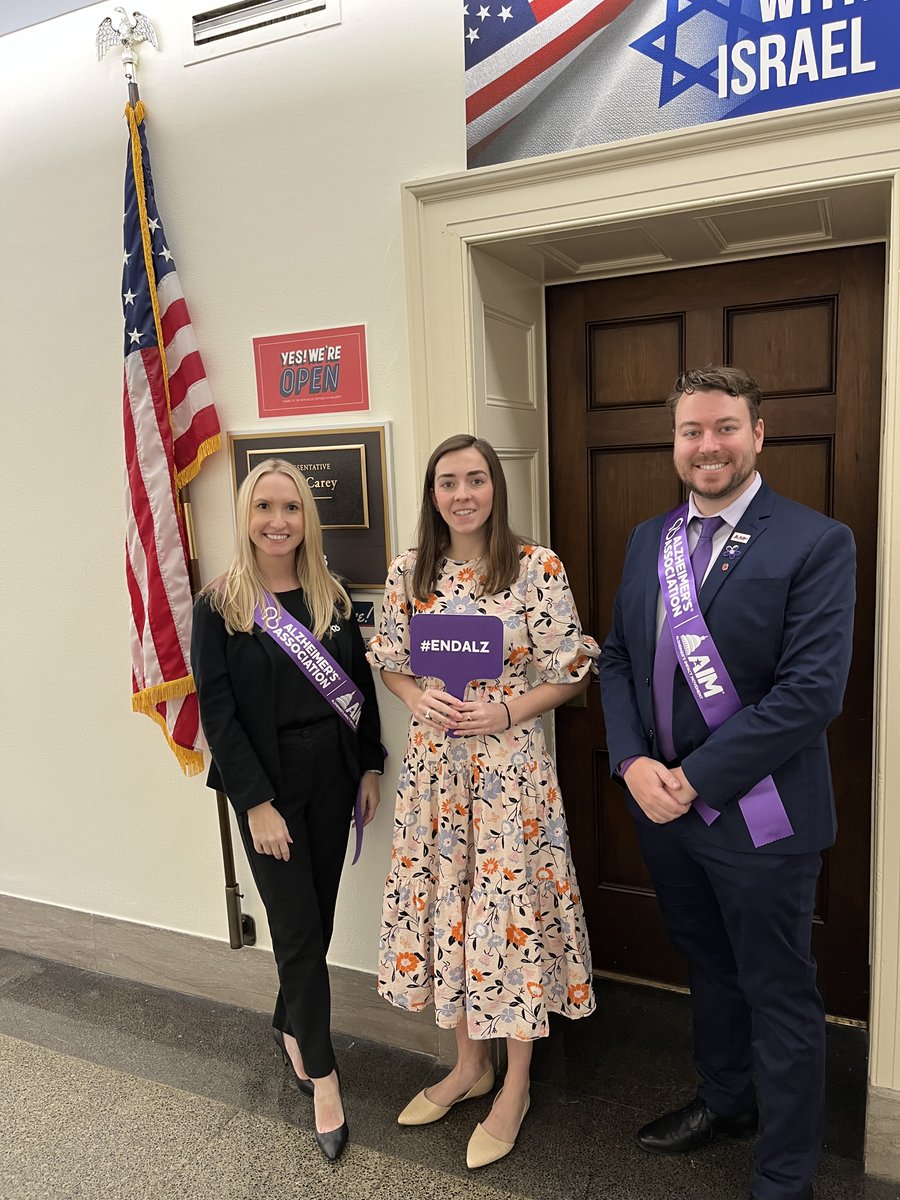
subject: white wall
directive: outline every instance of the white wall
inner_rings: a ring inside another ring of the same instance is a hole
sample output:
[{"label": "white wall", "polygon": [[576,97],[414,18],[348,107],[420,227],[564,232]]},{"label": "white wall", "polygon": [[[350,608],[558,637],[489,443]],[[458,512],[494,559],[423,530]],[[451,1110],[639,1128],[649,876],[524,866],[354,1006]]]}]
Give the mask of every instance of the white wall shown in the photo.
[{"label": "white wall", "polygon": [[[115,52],[97,65],[93,37],[112,4],[100,4],[0,39],[0,254],[5,278],[0,315],[3,402],[0,453],[4,636],[0,669],[0,892],[222,939],[227,936],[214,797],[200,780],[184,780],[157,727],[130,711],[128,614],[123,572],[121,230],[126,88]],[[190,6],[178,0],[156,0],[148,12],[159,32],[161,52],[142,49],[139,75],[157,196],[225,429],[282,428],[257,418],[251,337],[362,322],[367,326],[371,421],[393,421],[396,526],[405,545],[417,504],[400,213],[400,182],[464,167],[465,160],[462,56],[458,0],[344,0],[342,25],[190,67],[182,66],[181,25]],[[388,864],[393,786],[407,724],[395,700],[385,694],[382,707],[391,757],[379,812],[360,865],[346,875],[331,958],[347,966],[374,969],[381,886]],[[192,491],[203,578],[224,568],[231,543],[230,481],[225,451],[207,464]],[[263,917],[239,847],[237,874],[249,892],[244,908]]]}]

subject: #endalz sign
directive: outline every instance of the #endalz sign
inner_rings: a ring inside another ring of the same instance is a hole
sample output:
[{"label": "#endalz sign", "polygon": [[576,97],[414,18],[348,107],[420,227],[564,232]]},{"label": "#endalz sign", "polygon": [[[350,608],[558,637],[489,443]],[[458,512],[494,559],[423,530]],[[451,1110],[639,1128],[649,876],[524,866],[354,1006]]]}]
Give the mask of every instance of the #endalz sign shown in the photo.
[{"label": "#endalz sign", "polygon": [[486,615],[418,614],[410,621],[410,665],[416,676],[440,679],[448,693],[462,699],[468,684],[474,680],[493,680],[499,678],[503,669],[503,623],[499,617]]},{"label": "#endalz sign", "polygon": [[751,115],[900,89],[900,2],[896,0],[512,0],[479,4],[466,0],[464,15],[469,166],[480,166]]}]

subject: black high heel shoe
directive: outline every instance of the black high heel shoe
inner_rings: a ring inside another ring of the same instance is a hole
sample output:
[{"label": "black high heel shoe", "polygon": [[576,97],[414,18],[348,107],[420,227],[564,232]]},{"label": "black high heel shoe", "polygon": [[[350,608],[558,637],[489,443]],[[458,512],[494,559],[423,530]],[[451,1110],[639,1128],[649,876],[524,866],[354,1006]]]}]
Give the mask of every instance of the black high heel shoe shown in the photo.
[{"label": "black high heel shoe", "polygon": [[[345,1116],[344,1122],[337,1129],[322,1133],[316,1128],[315,1115],[313,1119],[315,1139],[318,1146],[326,1160],[333,1163],[341,1157],[349,1141],[349,1128]],[[336,1066],[335,1071],[339,1084],[340,1080],[339,1071]]]},{"label": "black high heel shoe", "polygon": [[303,1079],[298,1076],[287,1052],[284,1041],[284,1035],[282,1031],[273,1027],[272,1032],[273,1039],[281,1054],[283,1063],[290,1067],[289,1085],[308,1097],[314,1096],[314,1085],[310,1079]]}]

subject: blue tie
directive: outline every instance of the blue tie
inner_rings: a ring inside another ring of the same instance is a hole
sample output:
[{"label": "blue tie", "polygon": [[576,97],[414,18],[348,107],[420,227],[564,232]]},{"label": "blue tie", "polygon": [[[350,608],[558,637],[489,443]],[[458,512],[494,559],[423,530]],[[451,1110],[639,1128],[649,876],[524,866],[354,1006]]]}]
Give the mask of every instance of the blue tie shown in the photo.
[{"label": "blue tie", "polygon": [[[673,739],[673,696],[675,677],[678,666],[673,641],[665,620],[657,644],[653,670],[652,693],[658,744],[664,760],[671,761],[676,757]],[[712,555],[712,541],[716,532],[725,522],[721,516],[700,518],[700,536],[690,557],[698,596]]]}]

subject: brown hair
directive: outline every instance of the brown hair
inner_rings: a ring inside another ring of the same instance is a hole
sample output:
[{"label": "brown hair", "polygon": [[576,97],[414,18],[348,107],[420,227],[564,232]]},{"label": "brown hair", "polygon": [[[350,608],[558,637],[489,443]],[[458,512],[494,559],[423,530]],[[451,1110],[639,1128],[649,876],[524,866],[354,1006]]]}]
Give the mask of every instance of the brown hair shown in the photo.
[{"label": "brown hair", "polygon": [[416,541],[417,556],[413,574],[412,591],[414,598],[425,601],[434,590],[446,550],[450,542],[449,528],[434,503],[433,493],[437,464],[444,455],[469,448],[475,449],[485,459],[493,486],[492,510],[485,527],[487,540],[486,571],[483,594],[492,595],[510,589],[518,574],[520,551],[523,541],[509,527],[507,486],[501,463],[494,448],[487,442],[470,434],[457,434],[446,439],[432,452],[426,469]]},{"label": "brown hair", "polygon": [[747,405],[752,427],[756,425],[760,418],[759,408],[762,400],[761,388],[753,377],[740,368],[728,365],[709,364],[700,370],[686,370],[679,375],[672,391],[665,402],[674,426],[677,405],[683,394],[718,390],[735,397],[743,397]]}]

